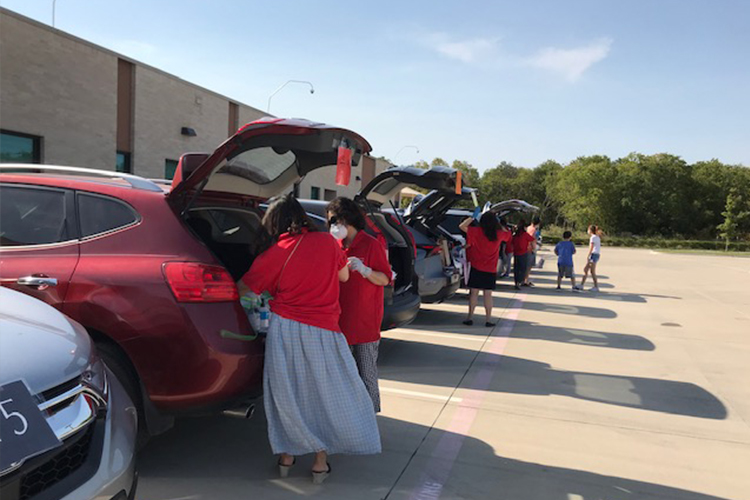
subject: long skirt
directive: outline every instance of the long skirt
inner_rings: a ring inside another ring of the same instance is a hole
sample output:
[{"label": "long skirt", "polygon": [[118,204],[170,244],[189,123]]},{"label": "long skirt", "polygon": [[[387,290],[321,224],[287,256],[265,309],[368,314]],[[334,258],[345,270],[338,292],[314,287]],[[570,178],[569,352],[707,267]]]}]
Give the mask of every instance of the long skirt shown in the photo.
[{"label": "long skirt", "polygon": [[381,442],[372,401],[358,373],[356,364],[343,334],[322,329],[277,316],[272,315],[266,343],[264,374],[264,403],[268,426],[269,440],[274,454],[284,453],[299,455],[322,451],[332,454],[375,454],[381,452]]}]

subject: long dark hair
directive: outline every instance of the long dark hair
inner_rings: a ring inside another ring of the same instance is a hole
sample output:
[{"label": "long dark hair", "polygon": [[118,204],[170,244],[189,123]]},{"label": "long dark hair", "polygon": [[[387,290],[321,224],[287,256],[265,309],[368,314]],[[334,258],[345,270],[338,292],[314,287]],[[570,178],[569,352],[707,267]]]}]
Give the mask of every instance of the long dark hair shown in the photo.
[{"label": "long dark hair", "polygon": [[272,198],[269,202],[268,207],[262,220],[262,227],[265,234],[260,236],[265,240],[260,244],[261,251],[269,248],[282,234],[289,233],[293,235],[300,234],[305,229],[311,232],[316,230],[314,225],[303,208],[294,196],[290,194],[286,194]]},{"label": "long dark hair", "polygon": [[480,219],[479,224],[486,238],[491,241],[495,241],[497,238],[497,233],[500,228],[497,218],[493,213],[489,212],[485,212]]},{"label": "long dark hair", "polygon": [[519,221],[516,227],[514,234],[514,236],[517,236],[527,231],[528,224],[527,224],[525,220],[520,220],[522,221]]}]

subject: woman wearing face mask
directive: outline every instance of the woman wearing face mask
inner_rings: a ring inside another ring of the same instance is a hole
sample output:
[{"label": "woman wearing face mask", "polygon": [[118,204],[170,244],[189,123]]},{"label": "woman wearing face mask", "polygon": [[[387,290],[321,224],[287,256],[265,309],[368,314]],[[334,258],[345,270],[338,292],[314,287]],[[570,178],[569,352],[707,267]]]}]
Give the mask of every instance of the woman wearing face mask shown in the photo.
[{"label": "woman wearing face mask", "polygon": [[376,239],[364,232],[366,222],[363,214],[355,202],[347,198],[337,198],[328,205],[327,211],[331,234],[339,241],[348,259],[351,276],[347,282],[341,284],[340,303],[342,311],[339,324],[351,348],[361,377],[372,400],[375,412],[380,412],[380,397],[378,383],[377,361],[380,338],[380,330],[384,309],[383,287],[390,282],[391,270],[384,246]]},{"label": "woman wearing face mask", "polygon": [[264,405],[268,423],[268,435],[273,452],[280,455],[278,462],[280,475],[285,478],[294,464],[296,455],[316,453],[312,469],[313,482],[320,483],[330,474],[331,468],[327,461],[327,454],[375,454],[381,451],[380,437],[372,404],[340,328],[339,282],[346,282],[350,275],[347,260],[338,243],[328,234],[315,231],[304,210],[293,196],[285,195],[271,200],[262,222],[270,243],[238,285],[242,295],[249,289],[258,294],[267,291],[273,296],[271,307],[272,315],[266,341],[264,373]]}]

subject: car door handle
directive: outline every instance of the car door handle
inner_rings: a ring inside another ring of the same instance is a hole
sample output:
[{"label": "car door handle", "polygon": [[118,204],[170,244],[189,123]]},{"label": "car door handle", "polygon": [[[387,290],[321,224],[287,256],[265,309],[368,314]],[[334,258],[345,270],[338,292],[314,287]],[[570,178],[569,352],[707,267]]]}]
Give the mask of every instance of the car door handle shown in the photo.
[{"label": "car door handle", "polygon": [[20,285],[29,286],[45,286],[43,287],[57,286],[58,282],[56,278],[36,276],[25,276],[17,279],[16,283]]}]

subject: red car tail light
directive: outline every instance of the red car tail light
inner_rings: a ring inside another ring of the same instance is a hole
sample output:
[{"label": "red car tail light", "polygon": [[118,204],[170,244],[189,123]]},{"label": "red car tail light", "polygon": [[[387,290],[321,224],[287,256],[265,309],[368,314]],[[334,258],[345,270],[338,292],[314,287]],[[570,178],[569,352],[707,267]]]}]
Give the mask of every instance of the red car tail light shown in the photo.
[{"label": "red car tail light", "polygon": [[166,262],[163,267],[166,280],[178,302],[223,302],[239,300],[239,294],[235,282],[227,270],[222,267],[192,262]]}]

